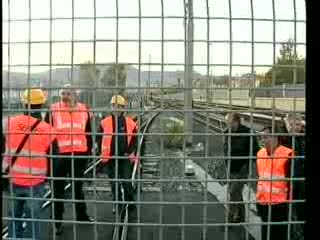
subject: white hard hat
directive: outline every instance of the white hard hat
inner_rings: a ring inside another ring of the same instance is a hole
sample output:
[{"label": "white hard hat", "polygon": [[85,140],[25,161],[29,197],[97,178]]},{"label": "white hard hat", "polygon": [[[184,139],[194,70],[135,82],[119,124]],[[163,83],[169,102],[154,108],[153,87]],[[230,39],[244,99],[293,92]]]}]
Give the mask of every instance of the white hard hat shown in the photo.
[{"label": "white hard hat", "polygon": [[65,91],[67,91],[71,93],[72,95],[76,96],[78,95],[78,91],[75,89],[71,87],[73,86],[69,83],[68,83],[64,85],[63,86],[60,90],[60,95]]}]

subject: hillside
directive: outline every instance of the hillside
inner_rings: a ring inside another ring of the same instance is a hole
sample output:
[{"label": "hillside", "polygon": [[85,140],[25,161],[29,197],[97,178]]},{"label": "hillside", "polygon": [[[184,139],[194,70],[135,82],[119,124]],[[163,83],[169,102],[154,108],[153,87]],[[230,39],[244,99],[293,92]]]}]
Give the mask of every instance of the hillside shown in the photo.
[{"label": "hillside", "polygon": [[[10,72],[10,85],[8,79],[8,72],[3,70],[2,77],[3,81],[2,82],[2,87],[19,88],[24,88],[28,86],[27,81],[29,75],[25,73],[15,72]],[[51,80],[52,78],[51,87],[61,87],[71,79],[71,68],[58,68],[52,70]],[[177,84],[177,78],[183,79],[185,74],[181,71],[164,71],[162,76],[163,80],[163,85],[164,87]],[[139,87],[139,71],[136,67],[128,66],[127,71],[127,87]],[[45,72],[37,73],[32,73],[29,78],[33,79],[40,80],[42,87],[48,87],[49,83],[50,75],[49,76],[50,70]],[[150,80],[151,86],[161,86],[161,71],[150,71]],[[140,78],[140,86],[145,87],[148,80],[148,71],[141,71]],[[73,70],[73,79],[75,83],[78,82],[80,73],[80,68],[76,66]],[[200,74],[195,72],[195,78],[205,78]],[[104,70],[107,68],[98,67],[102,70]]]}]

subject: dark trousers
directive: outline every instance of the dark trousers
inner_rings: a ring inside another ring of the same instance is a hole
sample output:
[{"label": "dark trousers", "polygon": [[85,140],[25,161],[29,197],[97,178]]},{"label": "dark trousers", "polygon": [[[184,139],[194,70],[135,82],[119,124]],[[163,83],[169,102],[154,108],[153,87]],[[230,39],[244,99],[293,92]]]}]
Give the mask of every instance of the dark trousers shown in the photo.
[{"label": "dark trousers", "polygon": [[[230,203],[229,207],[228,222],[238,222],[245,221],[245,208],[244,203],[240,203],[236,204],[232,202],[243,202],[243,191],[244,185],[248,182],[242,181],[235,181],[229,183],[229,199]],[[248,179],[247,166],[243,166],[238,172],[231,172],[230,175],[230,179],[242,179],[240,180]]]},{"label": "dark trousers", "polygon": [[[120,184],[122,184],[124,191],[124,200],[127,201],[134,201],[133,196],[134,192],[133,190],[132,183],[130,182],[126,182],[120,180],[122,179],[131,179],[132,171],[132,165],[129,161],[128,159],[112,159],[107,165],[106,167],[107,173],[109,177],[112,180],[120,179],[116,185],[116,181],[112,181],[111,183],[112,195],[112,199],[113,201],[118,200],[119,202],[122,198],[121,197]],[[118,161],[118,174],[116,174],[116,161]],[[118,188],[115,186],[118,185]],[[117,195],[117,200],[116,198]]]},{"label": "dark trousers", "polygon": [[[269,205],[271,206],[257,204],[258,215],[259,214],[260,215],[263,222],[279,222],[288,221],[289,208],[288,204],[283,204]],[[280,224],[272,225],[262,225],[262,240],[287,240],[288,238],[288,224],[286,223],[282,223],[284,224],[278,223]],[[268,217],[269,213],[269,208],[270,206],[271,216],[269,221]],[[268,237],[268,231],[270,231],[269,239]],[[290,240],[290,236],[289,234],[289,238]]]},{"label": "dark trousers", "polygon": [[[297,221],[306,221],[306,217],[305,219],[306,214],[305,207],[305,203],[296,203],[294,204],[293,204],[295,216],[294,220]],[[292,232],[294,239],[304,239],[304,232],[305,224],[295,224],[293,225],[292,226]]]},{"label": "dark trousers", "polygon": [[[86,167],[87,163],[87,159],[81,158],[73,158],[70,156],[72,154],[61,154],[64,156],[69,156],[71,157],[65,158],[66,157],[59,159],[55,160],[53,166],[53,177],[66,177],[68,176],[76,178],[83,178],[83,173]],[[87,216],[86,209],[86,205],[84,201],[84,194],[82,188],[83,184],[83,180],[71,180],[72,184],[74,184],[74,196],[72,192],[72,196],[77,200],[81,200],[84,202],[79,202],[75,203],[77,220],[85,218]],[[53,183],[54,199],[65,199],[65,189],[64,191],[65,184],[65,180],[54,180]],[[54,205],[54,220],[63,220],[64,205],[64,201],[55,200]],[[72,171],[72,161],[74,161],[73,166],[74,164],[74,174]],[[80,153],[75,154],[75,156],[86,155],[81,153]],[[71,186],[72,190],[73,192],[73,186]]]}]

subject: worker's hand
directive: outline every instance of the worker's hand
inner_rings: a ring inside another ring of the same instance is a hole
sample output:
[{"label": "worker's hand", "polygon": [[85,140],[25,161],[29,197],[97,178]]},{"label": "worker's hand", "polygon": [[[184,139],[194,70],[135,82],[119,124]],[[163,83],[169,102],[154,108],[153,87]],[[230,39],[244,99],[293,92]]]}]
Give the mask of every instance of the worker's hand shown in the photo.
[{"label": "worker's hand", "polygon": [[2,189],[3,193],[4,191],[8,191],[9,189],[9,182],[8,173],[6,172],[2,172],[2,180],[1,178],[2,184]]},{"label": "worker's hand", "polygon": [[137,163],[138,161],[139,163],[139,157],[137,156],[133,153],[129,155],[129,161],[133,164]]},{"label": "worker's hand", "polygon": [[103,163],[101,162],[97,164],[95,168],[96,170],[96,174],[105,174],[106,172],[106,165]]},{"label": "worker's hand", "polygon": [[289,132],[290,130],[290,125],[289,121],[287,117],[284,118],[284,123],[287,131]]}]

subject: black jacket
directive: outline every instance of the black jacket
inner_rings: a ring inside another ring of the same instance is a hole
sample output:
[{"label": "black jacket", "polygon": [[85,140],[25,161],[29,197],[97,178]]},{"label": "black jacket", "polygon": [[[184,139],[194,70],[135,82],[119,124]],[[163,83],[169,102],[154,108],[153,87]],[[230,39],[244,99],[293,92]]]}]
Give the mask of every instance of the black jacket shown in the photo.
[{"label": "black jacket", "polygon": [[[290,136],[285,138],[285,144],[282,144],[287,147],[295,150],[295,156],[294,161],[293,172],[291,177],[296,178],[304,178],[305,176],[305,137],[303,136],[296,136],[294,139],[294,148],[293,146],[293,137]],[[301,180],[293,180],[293,198],[296,199],[305,199],[305,181]],[[288,131],[285,132],[288,133]]]},{"label": "black jacket", "polygon": [[[259,151],[259,147],[256,136],[252,136],[252,152],[250,152],[250,135],[238,136],[231,136],[226,135],[224,139],[224,153],[227,158],[227,156],[236,157],[234,156],[241,157],[246,157],[248,158],[240,159],[231,159],[230,164],[230,173],[238,173],[242,167],[247,166],[249,166],[249,162],[250,158],[248,157],[252,156],[256,157],[257,152]],[[233,131],[231,131],[231,133],[235,133],[250,134],[250,128],[240,124],[237,130]],[[229,129],[226,129],[223,133],[228,134],[229,133]],[[231,149],[230,150],[229,147],[229,140],[230,142]],[[255,161],[255,158],[251,158],[251,160]]]},{"label": "black jacket", "polygon": [[[292,177],[295,178],[304,178],[305,176],[305,140],[304,136],[298,136],[296,137],[295,138],[295,145],[294,150],[295,148],[295,153],[296,159],[295,157],[294,163]],[[304,200],[305,198],[305,181],[301,180],[294,180],[293,183],[293,198],[295,199],[299,199]],[[293,148],[293,138],[290,138],[289,142],[290,146],[290,148]]]}]

